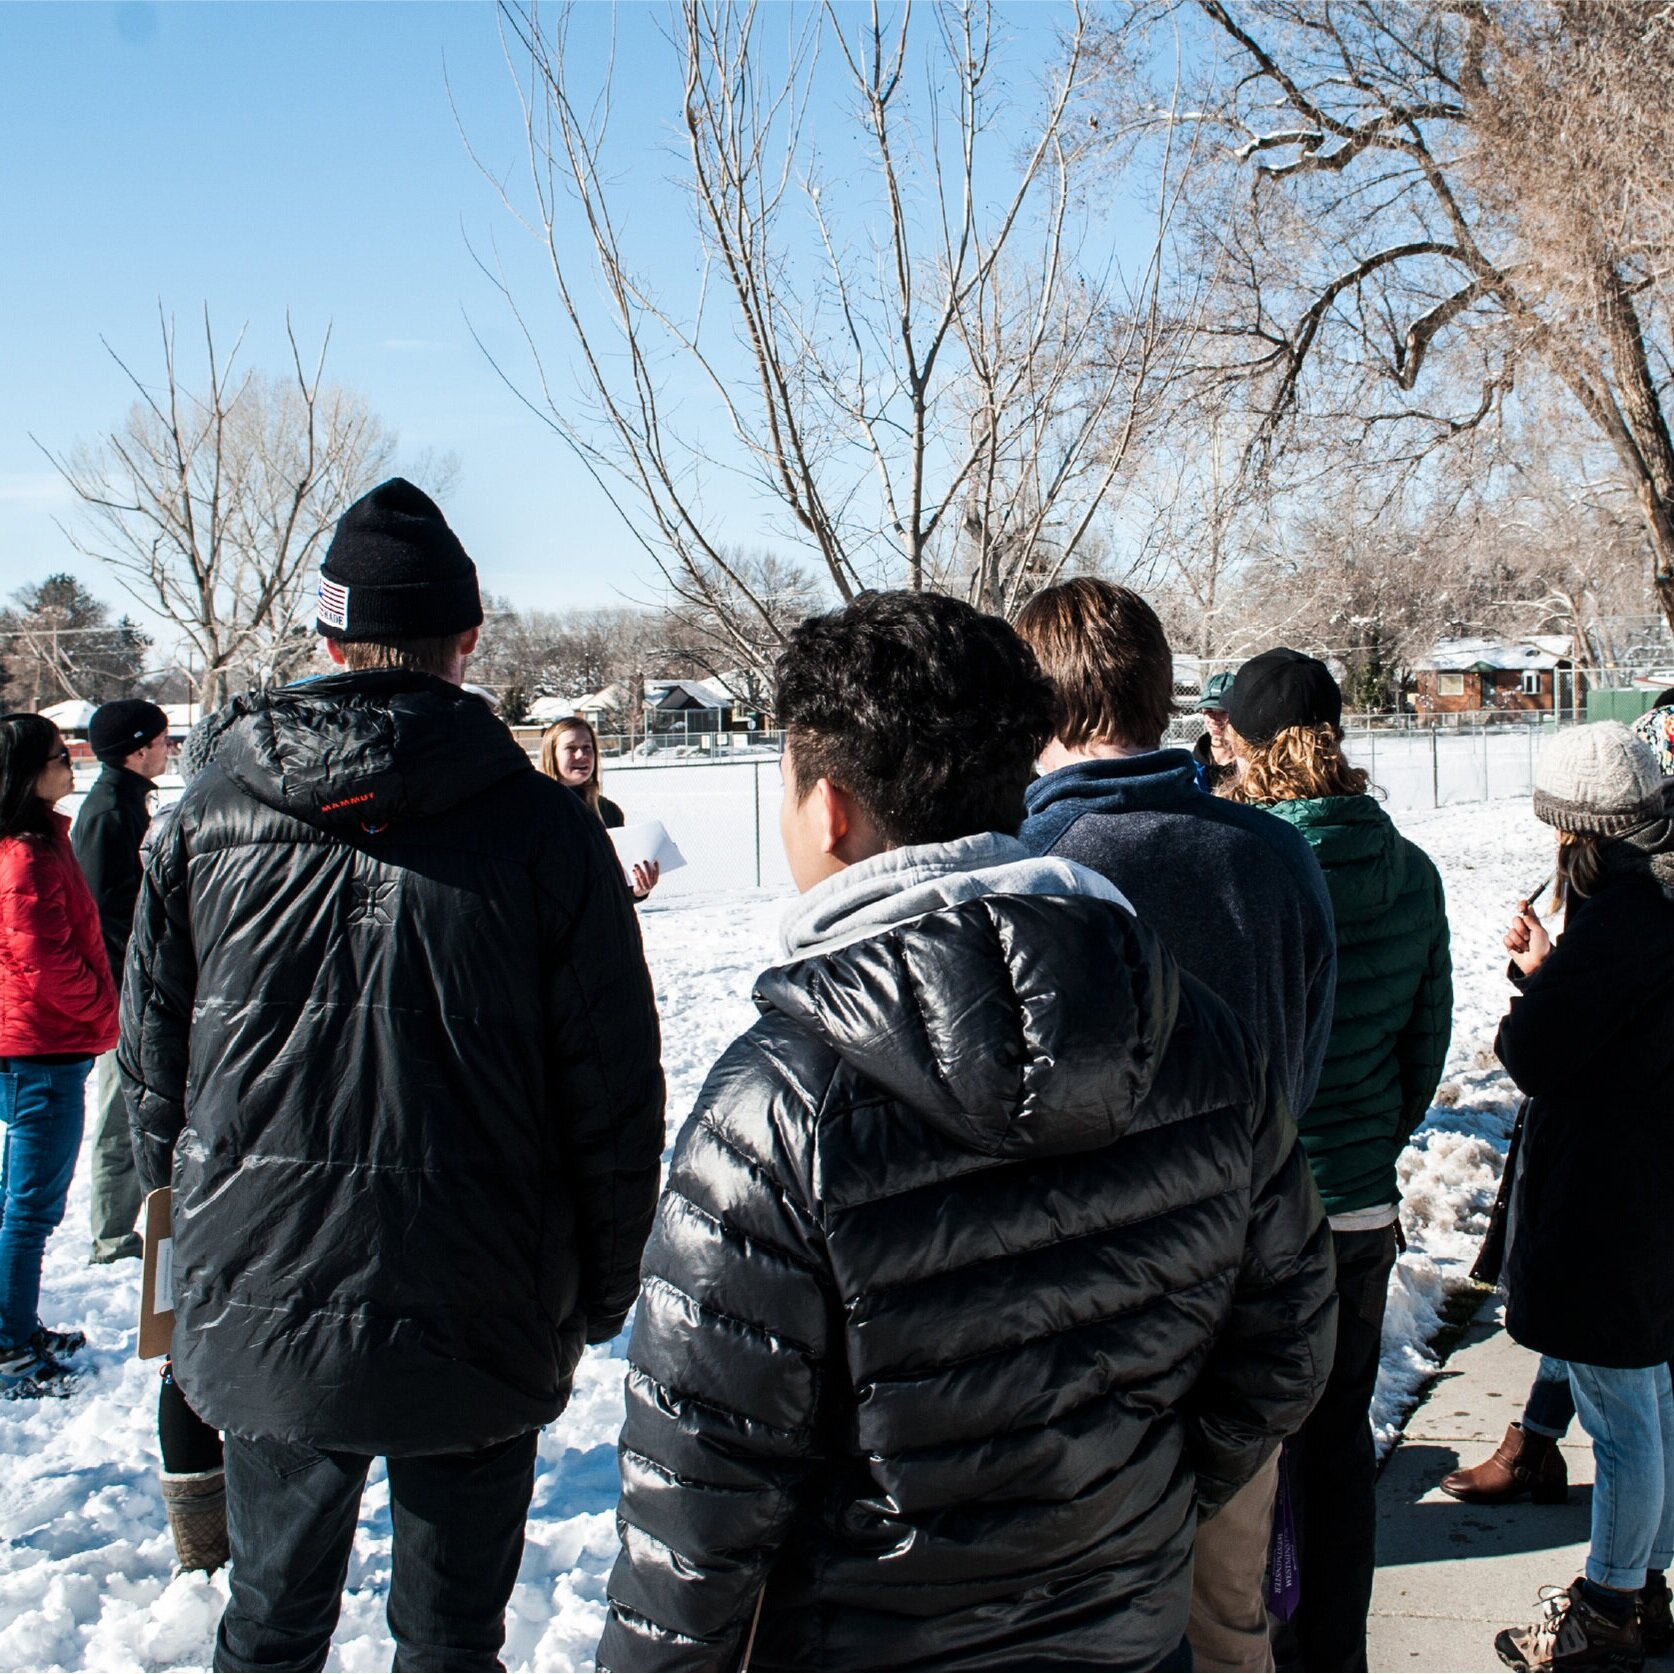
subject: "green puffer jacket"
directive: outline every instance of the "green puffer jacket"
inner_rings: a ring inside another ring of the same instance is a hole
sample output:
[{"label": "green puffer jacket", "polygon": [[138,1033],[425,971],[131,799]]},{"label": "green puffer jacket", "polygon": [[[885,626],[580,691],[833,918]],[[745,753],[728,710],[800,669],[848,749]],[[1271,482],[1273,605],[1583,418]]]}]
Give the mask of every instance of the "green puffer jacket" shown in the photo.
[{"label": "green puffer jacket", "polygon": [[1426,853],[1401,836],[1380,804],[1365,794],[1267,804],[1268,811],[1294,825],[1309,842],[1323,871],[1335,914],[1338,963],[1335,1009],[1325,1060],[1313,1104],[1297,1117],[1301,1137],[1329,1215],[1397,1202],[1396,1158],[1427,1111],[1444,1067],[1452,1023],[1452,981],[1445,899],[1440,875]]}]

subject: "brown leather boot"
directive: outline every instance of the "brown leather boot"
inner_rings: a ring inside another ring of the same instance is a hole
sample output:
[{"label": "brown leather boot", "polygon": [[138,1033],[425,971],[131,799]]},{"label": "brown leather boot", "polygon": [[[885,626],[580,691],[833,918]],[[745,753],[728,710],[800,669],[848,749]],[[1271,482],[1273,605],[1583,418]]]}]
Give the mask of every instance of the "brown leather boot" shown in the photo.
[{"label": "brown leather boot", "polygon": [[1480,1466],[1459,1469],[1445,1477],[1440,1485],[1444,1492],[1461,1501],[1478,1504],[1507,1504],[1526,1497],[1541,1505],[1567,1503],[1567,1468],[1556,1439],[1524,1431],[1515,1421],[1492,1456]]}]

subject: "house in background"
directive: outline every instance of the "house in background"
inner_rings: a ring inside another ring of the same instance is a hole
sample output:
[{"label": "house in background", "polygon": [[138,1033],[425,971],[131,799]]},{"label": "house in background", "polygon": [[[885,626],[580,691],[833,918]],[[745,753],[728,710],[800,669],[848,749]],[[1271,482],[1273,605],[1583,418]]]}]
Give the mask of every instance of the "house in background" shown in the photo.
[{"label": "house in background", "polygon": [[644,691],[645,728],[648,738],[701,739],[707,735],[740,734],[753,731],[761,724],[758,710],[736,698],[719,683],[687,679],[647,680]]},{"label": "house in background", "polygon": [[1569,636],[1535,635],[1517,639],[1453,638],[1436,641],[1429,653],[1413,664],[1413,708],[1422,720],[1433,721],[1446,715],[1484,712],[1535,712],[1572,711],[1585,700],[1585,675],[1575,672]]}]

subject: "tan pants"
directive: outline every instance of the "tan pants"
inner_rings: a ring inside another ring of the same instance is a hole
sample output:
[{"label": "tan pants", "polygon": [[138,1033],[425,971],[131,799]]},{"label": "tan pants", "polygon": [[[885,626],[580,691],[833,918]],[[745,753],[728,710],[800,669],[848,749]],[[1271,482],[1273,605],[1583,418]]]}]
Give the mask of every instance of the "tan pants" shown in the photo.
[{"label": "tan pants", "polygon": [[1194,1551],[1194,1580],[1187,1634],[1198,1674],[1272,1674],[1275,1664],[1270,1643],[1264,1593],[1264,1578],[1279,1477],[1279,1455],[1278,1450],[1217,1515],[1198,1527]]}]

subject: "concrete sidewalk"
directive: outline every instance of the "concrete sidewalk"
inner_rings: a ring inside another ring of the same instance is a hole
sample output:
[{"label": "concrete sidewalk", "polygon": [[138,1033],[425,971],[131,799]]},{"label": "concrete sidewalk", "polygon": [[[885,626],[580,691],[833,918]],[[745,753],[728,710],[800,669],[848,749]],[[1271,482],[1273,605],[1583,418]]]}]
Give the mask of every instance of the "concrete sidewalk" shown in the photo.
[{"label": "concrete sidewalk", "polygon": [[[1503,1668],[1492,1646],[1497,1630],[1536,1619],[1542,1585],[1566,1585],[1583,1570],[1589,1534],[1592,1466],[1591,1448],[1577,1425],[1563,1444],[1571,1488],[1567,1506],[1535,1507],[1526,1502],[1502,1508],[1463,1505],[1443,1494],[1435,1484],[1458,1463],[1478,1463],[1497,1445],[1509,1423],[1519,1416],[1538,1357],[1514,1344],[1498,1324],[1502,1303],[1491,1296],[1413,1417],[1379,1481],[1378,1569],[1370,1624],[1370,1666],[1373,1670],[1492,1671]],[[1674,1669],[1674,1659],[1652,1659],[1650,1669]]]}]

